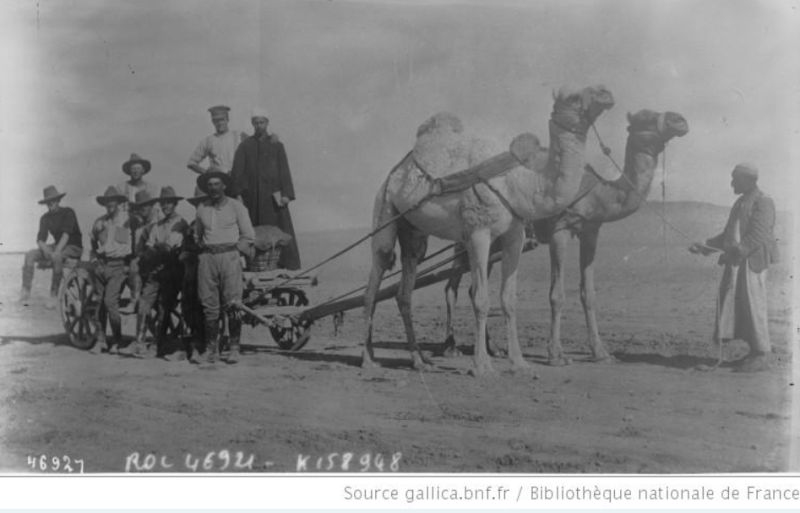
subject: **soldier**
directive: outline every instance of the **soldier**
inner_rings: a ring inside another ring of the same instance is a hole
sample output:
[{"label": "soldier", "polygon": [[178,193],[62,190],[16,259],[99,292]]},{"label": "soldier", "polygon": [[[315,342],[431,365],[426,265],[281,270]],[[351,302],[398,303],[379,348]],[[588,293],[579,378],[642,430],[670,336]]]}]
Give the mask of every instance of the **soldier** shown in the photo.
[{"label": "soldier", "polygon": [[[198,260],[200,249],[195,237],[196,220],[193,220],[184,238],[179,257],[183,267],[183,279],[181,299],[181,310],[183,319],[189,335],[185,339],[184,348],[191,362],[197,364],[202,363],[201,354],[205,348],[204,321],[202,305],[199,299],[197,278],[198,270]],[[207,195],[196,187],[193,197],[186,199],[195,208],[206,199]]]},{"label": "soldier", "polygon": [[[231,178],[227,173],[212,171],[198,176],[197,185],[209,197],[197,206],[195,235],[200,248],[198,268],[198,290],[203,309],[207,351],[206,362],[213,367],[219,359],[218,348],[219,321],[221,311],[229,312],[229,307],[242,299],[243,289],[242,264],[240,254],[252,255],[255,234],[246,209],[239,201],[226,196],[225,192],[231,185]],[[235,315],[228,315],[230,353],[227,363],[236,363],[240,355],[241,320]]]},{"label": "soldier", "polygon": [[[131,231],[127,212],[121,206],[127,202],[127,197],[119,192],[115,187],[108,187],[103,195],[97,198],[97,202],[106,209],[106,213],[95,221],[91,234],[91,257],[94,264],[95,287],[101,303],[97,319],[98,339],[90,351],[95,354],[100,354],[103,349],[107,347],[109,353],[116,353],[122,340],[121,317],[119,310],[119,298],[127,273],[127,269],[132,253]],[[110,343],[106,340],[106,319],[111,326],[112,336]]]},{"label": "soldier", "polygon": [[[177,305],[177,296],[180,291],[183,271],[179,259],[179,254],[188,225],[184,219],[175,210],[178,203],[184,197],[177,196],[173,188],[168,186],[163,188],[159,196],[143,203],[143,207],[158,203],[163,213],[163,218],[148,226],[140,246],[141,250],[137,253],[139,260],[139,267],[143,282],[142,290],[137,310],[137,335],[132,350],[133,355],[145,353],[144,334],[144,322],[158,299],[158,314],[156,324],[157,357],[166,357],[168,352],[166,336],[171,314]],[[185,353],[180,349],[172,359],[185,361]]]},{"label": "soldier", "polygon": [[132,233],[132,257],[130,262],[128,279],[131,293],[131,302],[130,306],[135,312],[142,287],[142,280],[139,268],[139,254],[143,251],[149,228],[162,217],[160,210],[155,202],[155,196],[147,190],[140,190],[135,193],[134,200],[129,207],[129,216]]},{"label": "soldier", "polygon": [[[63,274],[63,265],[66,258],[80,259],[82,252],[82,237],[75,213],[71,208],[60,206],[60,202],[66,193],[59,193],[55,186],[47,186],[43,192],[43,199],[37,203],[47,205],[48,211],[41,216],[37,238],[37,248],[30,251],[26,254],[22,276],[22,289],[20,302],[27,306],[29,302],[36,264],[42,262],[52,265],[53,269],[49,298],[46,307],[52,310],[57,304],[57,296]],[[48,233],[53,237],[53,244],[47,244]]]}]

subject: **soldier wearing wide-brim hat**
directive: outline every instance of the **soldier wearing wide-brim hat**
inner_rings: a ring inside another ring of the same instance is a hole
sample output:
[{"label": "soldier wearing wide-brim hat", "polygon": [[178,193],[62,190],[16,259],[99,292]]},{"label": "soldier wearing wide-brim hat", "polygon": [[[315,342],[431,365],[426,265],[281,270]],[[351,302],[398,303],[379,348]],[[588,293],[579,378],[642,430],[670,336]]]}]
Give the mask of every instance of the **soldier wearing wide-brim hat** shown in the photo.
[{"label": "soldier wearing wide-brim hat", "polygon": [[130,224],[132,232],[133,246],[133,255],[129,267],[129,283],[131,290],[131,306],[135,306],[139,299],[142,286],[142,280],[139,270],[139,256],[143,250],[151,226],[163,217],[158,203],[158,197],[145,188],[135,192],[134,201],[129,204],[130,214]]},{"label": "soldier wearing wide-brim hat", "polygon": [[205,333],[207,349],[206,359],[208,364],[215,365],[219,357],[218,350],[219,321],[221,314],[228,317],[230,351],[227,361],[232,364],[239,360],[240,350],[241,319],[231,312],[230,307],[242,300],[243,278],[240,253],[251,254],[255,235],[247,210],[243,204],[225,194],[231,179],[223,172],[209,172],[198,177],[196,185],[210,196],[197,206],[195,221],[195,237],[200,248],[197,277],[199,297],[203,307]]},{"label": "soldier wearing wide-brim hat", "polygon": [[[37,238],[37,248],[26,252],[22,275],[22,291],[20,297],[20,302],[26,305],[30,302],[31,291],[36,265],[42,263],[53,266],[49,301],[45,304],[49,308],[55,308],[57,301],[57,295],[63,275],[64,259],[80,259],[82,252],[82,237],[75,213],[71,208],[60,206],[60,202],[66,193],[60,193],[55,186],[50,185],[43,189],[43,198],[37,202],[47,206],[48,211],[41,216]],[[47,244],[48,235],[52,236],[53,244]]]},{"label": "soldier wearing wide-brim hat", "polygon": [[[122,323],[119,307],[121,291],[127,275],[133,247],[130,223],[127,211],[122,208],[129,200],[113,186],[107,188],[104,194],[97,197],[97,202],[106,208],[106,213],[95,221],[91,233],[91,255],[96,264],[94,274],[95,289],[100,299],[100,308],[96,318],[98,337],[96,343],[91,349],[91,353],[100,354],[106,347],[110,353],[116,353],[122,340]],[[107,320],[111,327],[112,338],[108,341],[105,333]]]},{"label": "soldier wearing wide-brim hat", "polygon": [[137,310],[137,332],[133,350],[134,354],[145,353],[144,340],[145,321],[159,298],[161,302],[156,331],[157,357],[173,357],[178,360],[185,359],[185,353],[182,349],[170,355],[167,337],[167,330],[171,320],[167,314],[175,309],[178,295],[182,285],[183,269],[178,257],[188,226],[187,222],[174,210],[177,204],[183,197],[177,195],[172,187],[168,186],[162,188],[159,196],[144,202],[145,206],[160,203],[163,211],[163,217],[147,227],[146,237],[142,242],[138,254],[140,270],[143,282]]},{"label": "soldier wearing wide-brim hat", "polygon": [[[159,192],[158,186],[143,178],[145,174],[149,173],[151,169],[151,162],[135,153],[132,153],[127,161],[122,164],[122,170],[129,178],[116,185],[117,190],[126,197],[131,206],[136,202],[136,194],[141,191],[147,191],[151,198],[157,196]],[[157,205],[155,209],[155,216],[160,218],[160,210]],[[124,205],[123,209],[127,210],[130,205]]]}]

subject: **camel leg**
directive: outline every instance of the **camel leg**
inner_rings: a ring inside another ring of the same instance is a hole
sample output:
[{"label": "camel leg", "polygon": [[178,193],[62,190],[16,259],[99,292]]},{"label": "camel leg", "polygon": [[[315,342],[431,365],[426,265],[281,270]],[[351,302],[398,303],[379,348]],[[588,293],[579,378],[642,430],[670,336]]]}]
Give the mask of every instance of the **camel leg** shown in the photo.
[{"label": "camel leg", "polygon": [[[393,266],[395,258],[394,248],[397,237],[397,223],[392,223],[372,237],[372,264],[367,286],[364,295],[365,302],[364,307],[365,323],[366,329],[364,346],[362,350],[362,358],[361,367],[366,368],[374,368],[378,366],[374,359],[374,350],[372,346],[373,324],[376,305],[376,299],[384,273]],[[390,217],[391,212],[385,214]]]},{"label": "camel leg", "polygon": [[613,358],[608,352],[603,342],[600,338],[597,326],[594,307],[595,301],[594,272],[594,263],[599,232],[599,225],[585,230],[579,233],[581,280],[580,284],[581,300],[585,316],[589,342],[593,355],[592,359],[596,362],[612,362]]},{"label": "camel leg", "polygon": [[[449,279],[445,285],[446,319],[446,337],[443,350],[443,356],[447,358],[458,356],[460,354],[456,346],[454,335],[453,318],[458,297],[458,291],[462,276],[461,274],[456,274]],[[466,254],[462,257],[456,258],[452,263],[453,268],[458,268],[464,265],[466,258]],[[454,250],[456,254],[464,248],[457,245]]]},{"label": "camel leg", "polygon": [[485,336],[486,332],[486,326],[489,308],[488,271],[488,260],[491,240],[489,230],[485,229],[471,234],[468,244],[472,278],[471,296],[476,322],[476,334],[477,338],[474,348],[474,375],[483,376],[494,372],[487,349]]},{"label": "camel leg", "polygon": [[513,227],[504,237],[502,260],[502,281],[500,299],[507,330],[508,346],[508,355],[512,365],[512,371],[525,373],[530,375],[534,374],[530,366],[523,357],[518,340],[516,311],[517,291],[517,275],[523,240],[523,226]]},{"label": "camel leg", "polygon": [[424,258],[427,247],[427,235],[415,228],[401,219],[398,234],[401,251],[402,273],[396,298],[397,304],[400,311],[407,337],[408,349],[412,359],[413,368],[420,370],[428,370],[431,366],[430,360],[424,357],[417,343],[414,331],[412,317],[412,296],[416,278],[417,264]]},{"label": "camel leg", "polygon": [[551,269],[551,282],[549,298],[551,309],[551,326],[550,339],[548,343],[548,364],[554,366],[570,365],[571,361],[564,356],[560,339],[561,323],[561,311],[565,302],[564,281],[564,272],[566,252],[570,234],[569,230],[558,230],[553,233],[549,245]]}]

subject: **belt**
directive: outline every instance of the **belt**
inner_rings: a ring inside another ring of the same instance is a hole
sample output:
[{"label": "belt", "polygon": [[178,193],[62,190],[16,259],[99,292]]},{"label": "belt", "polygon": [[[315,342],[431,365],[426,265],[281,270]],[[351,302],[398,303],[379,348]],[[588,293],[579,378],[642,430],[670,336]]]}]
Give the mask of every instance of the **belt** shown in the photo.
[{"label": "belt", "polygon": [[225,244],[211,245],[205,246],[201,249],[200,253],[218,254],[236,251],[238,250],[237,244],[233,243],[234,244]]},{"label": "belt", "polygon": [[105,264],[109,264],[118,263],[127,264],[131,261],[131,256],[121,257],[110,257],[98,256],[99,261]]}]

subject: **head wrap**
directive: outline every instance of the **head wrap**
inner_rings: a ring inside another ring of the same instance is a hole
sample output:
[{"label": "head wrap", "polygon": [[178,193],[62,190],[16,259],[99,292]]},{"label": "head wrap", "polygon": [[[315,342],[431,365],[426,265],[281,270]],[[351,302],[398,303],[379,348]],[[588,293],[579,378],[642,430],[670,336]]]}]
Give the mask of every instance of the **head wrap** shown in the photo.
[{"label": "head wrap", "polygon": [[740,163],[735,166],[732,172],[732,176],[739,176],[752,178],[753,180],[757,180],[759,175],[758,169],[755,165],[748,163]]},{"label": "head wrap", "polygon": [[255,108],[254,108],[251,115],[251,119],[254,118],[263,118],[268,119],[267,110],[261,107],[257,107]]}]

